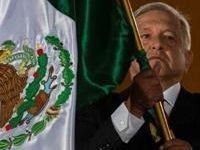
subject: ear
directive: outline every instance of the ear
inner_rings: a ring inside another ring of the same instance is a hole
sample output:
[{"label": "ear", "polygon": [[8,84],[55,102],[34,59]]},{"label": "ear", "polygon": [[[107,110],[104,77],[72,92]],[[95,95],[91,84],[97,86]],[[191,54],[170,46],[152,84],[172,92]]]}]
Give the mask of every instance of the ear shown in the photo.
[{"label": "ear", "polygon": [[190,50],[186,50],[185,53],[185,73],[187,73],[193,61],[193,52]]}]

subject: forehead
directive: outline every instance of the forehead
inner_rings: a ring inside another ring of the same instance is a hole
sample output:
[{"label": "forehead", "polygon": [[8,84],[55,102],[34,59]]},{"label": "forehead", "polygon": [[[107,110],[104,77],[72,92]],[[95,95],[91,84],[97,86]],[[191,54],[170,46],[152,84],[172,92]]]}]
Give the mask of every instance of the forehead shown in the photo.
[{"label": "forehead", "polygon": [[154,25],[162,26],[164,28],[174,29],[175,30],[180,29],[180,23],[178,19],[172,14],[168,12],[157,10],[152,10],[147,12],[146,12],[142,14],[137,17],[136,18],[137,23],[140,29],[141,28],[145,28],[150,26],[152,25],[156,26]]}]

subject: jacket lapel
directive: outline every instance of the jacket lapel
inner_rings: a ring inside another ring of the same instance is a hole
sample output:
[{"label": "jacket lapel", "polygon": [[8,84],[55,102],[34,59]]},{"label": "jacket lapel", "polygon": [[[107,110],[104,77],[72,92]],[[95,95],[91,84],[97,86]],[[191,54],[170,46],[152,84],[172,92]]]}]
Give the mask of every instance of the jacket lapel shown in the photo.
[{"label": "jacket lapel", "polygon": [[183,134],[186,134],[191,131],[191,122],[194,122],[196,117],[195,114],[196,114],[196,110],[194,106],[193,99],[194,99],[192,94],[188,92],[182,87],[177,100],[169,118],[169,123],[170,127],[173,131],[177,131],[175,132],[175,136],[179,136],[180,135],[181,137],[185,135]]}]

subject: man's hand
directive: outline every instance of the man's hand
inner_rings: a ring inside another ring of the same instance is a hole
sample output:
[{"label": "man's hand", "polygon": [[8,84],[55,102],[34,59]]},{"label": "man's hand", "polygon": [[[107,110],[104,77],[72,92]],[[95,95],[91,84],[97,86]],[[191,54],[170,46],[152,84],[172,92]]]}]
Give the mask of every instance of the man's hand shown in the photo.
[{"label": "man's hand", "polygon": [[145,113],[147,109],[151,108],[157,102],[163,100],[163,97],[162,88],[159,81],[154,72],[152,69],[151,69],[141,72],[134,77],[132,86],[130,92],[130,97],[126,105],[128,105],[129,111],[138,117],[141,117]]},{"label": "man's hand", "polygon": [[160,149],[161,150],[192,150],[192,148],[190,144],[186,141],[178,139],[175,139],[168,141],[164,143],[165,144],[161,146]]}]

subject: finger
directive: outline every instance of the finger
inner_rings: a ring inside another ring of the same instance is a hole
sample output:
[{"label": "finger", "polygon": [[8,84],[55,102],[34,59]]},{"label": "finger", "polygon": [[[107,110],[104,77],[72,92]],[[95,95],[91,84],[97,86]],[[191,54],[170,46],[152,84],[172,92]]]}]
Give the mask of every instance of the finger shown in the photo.
[{"label": "finger", "polygon": [[151,87],[155,86],[156,88],[156,86],[160,89],[158,90],[162,90],[162,88],[160,82],[157,78],[158,77],[152,76],[140,75],[142,76],[137,76],[134,78],[134,82],[138,84],[141,89],[143,89],[147,90],[151,89]]},{"label": "finger", "polygon": [[134,62],[133,60],[129,69],[129,72],[132,80],[140,71],[139,66],[139,65],[135,59]]},{"label": "finger", "polygon": [[153,86],[159,86],[161,89],[161,85],[160,82],[157,77],[153,76],[149,76],[145,78],[143,82],[147,82],[145,83],[150,86],[150,85]]},{"label": "finger", "polygon": [[138,74],[133,78],[134,82],[139,83],[137,84],[145,85],[145,87],[152,83],[153,84],[160,84],[160,82],[156,75],[155,75],[151,69],[147,70],[143,71],[145,72],[141,72]]},{"label": "finger", "polygon": [[162,101],[163,101],[164,95],[163,97],[162,88],[159,86],[161,85],[152,85],[154,86],[150,86],[152,87],[145,91],[146,94],[148,99],[156,98],[157,100]]},{"label": "finger", "polygon": [[149,69],[142,71],[138,74],[142,74],[140,75],[147,78],[148,77],[156,76],[155,75],[155,74],[153,70],[152,69]]},{"label": "finger", "polygon": [[172,146],[167,148],[165,146],[163,150],[192,150],[190,148],[183,146],[177,145]]},{"label": "finger", "polygon": [[192,148],[190,144],[188,142],[178,139],[172,139],[174,140],[167,141],[164,145],[164,149],[168,149],[177,147],[181,148],[181,147],[185,149],[190,150]]}]

